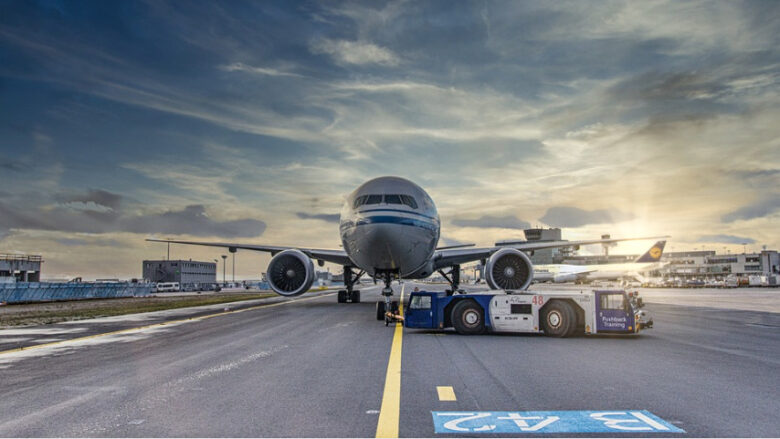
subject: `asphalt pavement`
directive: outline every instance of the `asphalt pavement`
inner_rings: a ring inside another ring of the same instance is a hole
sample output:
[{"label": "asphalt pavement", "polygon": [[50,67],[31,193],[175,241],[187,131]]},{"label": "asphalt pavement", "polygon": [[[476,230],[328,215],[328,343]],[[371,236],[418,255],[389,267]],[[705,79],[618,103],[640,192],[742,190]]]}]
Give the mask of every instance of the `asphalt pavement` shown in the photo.
[{"label": "asphalt pavement", "polygon": [[[172,436],[375,437],[379,423],[393,420],[389,415],[394,387],[385,385],[396,330],[375,320],[374,302],[380,299],[378,286],[364,287],[362,304],[337,304],[333,294],[237,305],[227,310],[213,309],[140,320],[85,321],[35,327],[57,338],[48,345],[22,351],[0,352],[0,437],[39,436],[143,437]],[[710,436],[751,437],[780,435],[777,383],[780,376],[780,314],[776,313],[649,303],[646,309],[653,313],[656,326],[637,337],[577,337],[559,340],[538,335],[494,335],[472,336],[408,329],[401,332],[400,367],[400,406],[395,427],[402,437],[436,436],[431,412],[624,411],[647,411],[686,433],[601,433],[597,436]],[[82,331],[57,333],[58,328],[88,327]],[[489,431],[466,436],[493,436]],[[406,293],[417,284],[404,283]],[[0,329],[0,342],[8,336]]]}]

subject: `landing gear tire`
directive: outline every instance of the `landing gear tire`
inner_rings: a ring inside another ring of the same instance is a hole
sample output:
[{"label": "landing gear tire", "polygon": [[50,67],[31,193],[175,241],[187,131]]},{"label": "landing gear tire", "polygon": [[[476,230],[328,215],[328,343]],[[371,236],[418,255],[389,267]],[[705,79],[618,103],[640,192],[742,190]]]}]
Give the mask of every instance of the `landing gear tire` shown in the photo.
[{"label": "landing gear tire", "polygon": [[385,317],[385,303],[382,301],[378,302],[376,302],[376,319],[380,321],[384,319]]},{"label": "landing gear tire", "polygon": [[345,290],[339,290],[337,294],[337,302],[340,303],[346,303],[347,301],[347,291]]},{"label": "landing gear tire", "polygon": [[360,291],[358,290],[353,290],[349,296],[351,297],[349,298],[352,303],[360,303],[361,298]]},{"label": "landing gear tire", "polygon": [[576,328],[576,314],[569,303],[560,301],[554,301],[547,305],[541,317],[543,329],[546,335],[560,338],[569,336]]},{"label": "landing gear tire", "polygon": [[483,333],[485,328],[484,323],[484,312],[482,308],[473,301],[469,300],[462,300],[455,305],[452,311],[451,319],[454,327],[457,333],[465,335],[473,335]]}]

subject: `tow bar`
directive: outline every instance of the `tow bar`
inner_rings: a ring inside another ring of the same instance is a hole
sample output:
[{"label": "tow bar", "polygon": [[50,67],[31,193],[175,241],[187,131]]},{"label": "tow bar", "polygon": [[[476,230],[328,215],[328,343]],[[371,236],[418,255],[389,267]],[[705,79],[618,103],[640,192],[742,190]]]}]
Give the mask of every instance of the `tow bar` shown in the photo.
[{"label": "tow bar", "polygon": [[386,312],[385,315],[385,325],[388,326],[390,322],[404,322],[404,317],[399,314],[394,314],[390,312]]}]

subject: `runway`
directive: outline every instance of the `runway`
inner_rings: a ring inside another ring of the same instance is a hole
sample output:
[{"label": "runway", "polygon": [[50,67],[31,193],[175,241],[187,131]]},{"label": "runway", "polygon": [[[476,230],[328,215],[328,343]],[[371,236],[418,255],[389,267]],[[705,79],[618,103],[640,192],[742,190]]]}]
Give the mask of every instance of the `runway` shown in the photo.
[{"label": "runway", "polygon": [[[373,303],[379,299],[379,287],[363,287],[363,304],[337,304],[333,294],[256,304],[240,312],[212,310],[191,321],[180,315],[167,318],[168,324],[144,320],[145,329],[131,330],[140,324],[112,322],[113,331],[128,331],[14,353],[0,354],[0,436],[183,436],[374,437],[377,431],[395,329],[375,320]],[[553,339],[541,336],[491,335],[470,337],[405,329],[400,359],[400,406],[396,423],[400,436],[436,436],[431,411],[460,411],[647,410],[686,432],[674,436],[776,436],[780,430],[776,387],[780,369],[780,314],[651,303],[645,308],[653,313],[656,327],[635,338],[610,337]],[[455,401],[441,401],[436,387],[451,387]],[[90,325],[84,321],[41,327],[47,329]],[[417,285],[407,282],[402,287],[407,291]]]}]

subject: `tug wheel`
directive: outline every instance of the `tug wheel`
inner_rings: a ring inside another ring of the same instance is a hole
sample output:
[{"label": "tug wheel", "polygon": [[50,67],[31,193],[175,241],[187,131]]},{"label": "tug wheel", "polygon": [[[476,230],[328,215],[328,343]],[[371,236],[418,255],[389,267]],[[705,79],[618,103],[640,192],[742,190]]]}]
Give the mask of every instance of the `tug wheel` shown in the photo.
[{"label": "tug wheel", "polygon": [[484,320],[484,310],[472,300],[462,300],[455,305],[452,311],[451,320],[456,331],[460,334],[470,335],[483,333],[485,329]]},{"label": "tug wheel", "polygon": [[382,301],[378,301],[380,302],[376,302],[376,319],[382,321],[385,317],[385,303]]},{"label": "tug wheel", "polygon": [[551,301],[545,308],[541,317],[543,329],[546,335],[556,337],[565,337],[569,335],[573,332],[576,325],[576,314],[569,303],[560,301]]}]

